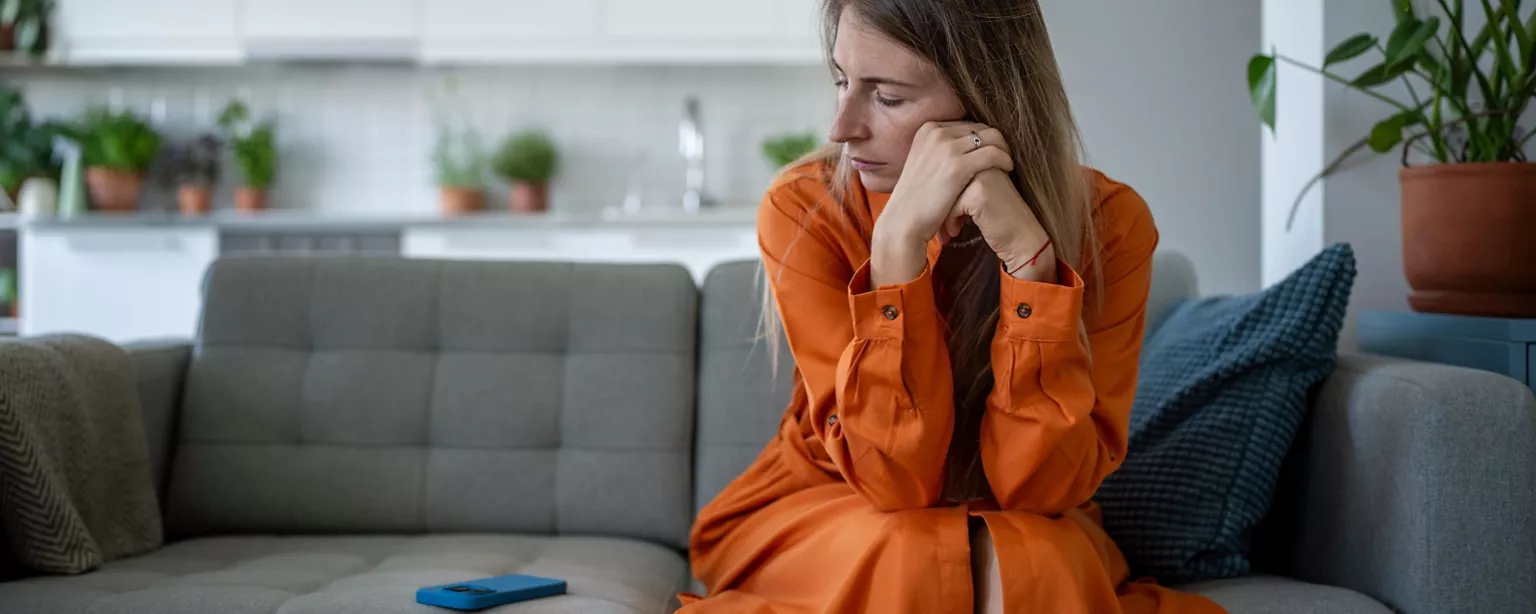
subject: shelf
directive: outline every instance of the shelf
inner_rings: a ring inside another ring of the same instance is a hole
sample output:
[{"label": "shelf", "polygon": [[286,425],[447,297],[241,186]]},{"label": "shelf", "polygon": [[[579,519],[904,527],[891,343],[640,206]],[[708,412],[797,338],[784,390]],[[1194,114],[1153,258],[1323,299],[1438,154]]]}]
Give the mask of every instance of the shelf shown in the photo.
[{"label": "shelf", "polygon": [[6,70],[21,69],[38,69],[63,67],[67,65],[54,53],[39,57],[28,54],[9,52],[0,52],[0,69]]}]

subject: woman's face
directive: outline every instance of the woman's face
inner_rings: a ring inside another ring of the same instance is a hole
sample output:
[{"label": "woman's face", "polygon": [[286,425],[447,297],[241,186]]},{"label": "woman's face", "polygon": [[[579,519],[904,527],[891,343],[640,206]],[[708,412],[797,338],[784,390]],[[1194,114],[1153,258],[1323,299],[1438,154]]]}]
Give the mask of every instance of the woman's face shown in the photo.
[{"label": "woman's face", "polygon": [[930,63],[866,26],[851,10],[845,10],[840,20],[833,50],[834,74],[838,89],[838,106],[829,134],[830,140],[844,145],[844,157],[859,174],[862,183],[868,191],[887,193],[893,191],[900,176],[916,133],[925,122],[963,119],[965,112],[962,102]]}]

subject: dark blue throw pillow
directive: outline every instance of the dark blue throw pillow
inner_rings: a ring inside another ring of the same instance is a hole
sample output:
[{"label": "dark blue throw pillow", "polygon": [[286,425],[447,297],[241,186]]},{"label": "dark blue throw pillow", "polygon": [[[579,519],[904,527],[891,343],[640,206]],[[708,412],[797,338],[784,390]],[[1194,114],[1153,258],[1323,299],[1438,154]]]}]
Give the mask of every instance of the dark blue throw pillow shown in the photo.
[{"label": "dark blue throw pillow", "polygon": [[1105,527],[1127,557],[1134,575],[1171,583],[1236,577],[1249,573],[1249,544],[1252,531],[1268,513],[1281,466],[1304,420],[1310,390],[1326,378],[1335,365],[1337,340],[1356,273],[1354,255],[1347,243],[1330,246],[1280,283],[1253,294],[1190,299],[1174,307],[1143,346],[1139,381],[1131,421],[1129,451],[1123,466],[1105,481],[1094,498],[1102,506]]}]

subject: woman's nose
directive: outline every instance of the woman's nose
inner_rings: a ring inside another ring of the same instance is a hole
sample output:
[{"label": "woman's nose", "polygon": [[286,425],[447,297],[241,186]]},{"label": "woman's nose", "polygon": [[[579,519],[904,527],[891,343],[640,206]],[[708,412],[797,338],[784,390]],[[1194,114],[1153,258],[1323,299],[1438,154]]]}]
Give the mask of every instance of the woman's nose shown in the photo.
[{"label": "woman's nose", "polygon": [[840,101],[829,132],[829,140],[836,143],[846,143],[869,138],[868,126],[856,106]]}]

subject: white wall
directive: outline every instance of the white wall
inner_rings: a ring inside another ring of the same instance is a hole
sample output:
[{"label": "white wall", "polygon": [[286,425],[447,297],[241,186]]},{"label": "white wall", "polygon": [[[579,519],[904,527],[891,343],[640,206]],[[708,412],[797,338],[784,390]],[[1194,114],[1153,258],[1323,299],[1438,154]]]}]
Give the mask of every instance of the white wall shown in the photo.
[{"label": "white wall", "polygon": [[[1148,199],[1163,235],[1163,248],[1183,251],[1194,260],[1206,292],[1244,292],[1260,287],[1260,134],[1245,91],[1245,60],[1259,48],[1261,0],[1165,0],[1153,3],[1118,0],[1042,0],[1092,164],[1137,189]],[[710,186],[735,204],[755,205],[772,172],[757,155],[758,140],[772,132],[795,129],[826,130],[834,91],[823,67],[604,67],[485,67],[457,73],[477,124],[492,138],[524,124],[549,126],[567,150],[568,169],[555,189],[556,206],[585,210],[619,203],[633,156],[648,154],[648,197],[669,202],[681,188],[683,165],[676,148],[676,128],[685,94],[701,95],[710,151]],[[166,99],[167,123],[176,134],[186,134],[198,116],[200,96],[220,103],[228,96],[249,90],[259,111],[278,113],[284,154],[275,206],[323,210],[426,213],[435,207],[427,160],[432,135],[422,92],[447,74],[439,70],[396,67],[237,68],[233,69],[162,69],[107,72],[29,73],[20,79],[37,105],[52,114],[72,113],[88,100],[103,101],[119,88],[127,105],[145,111],[158,99]]]},{"label": "white wall", "polygon": [[1246,92],[1246,60],[1260,48],[1261,0],[1160,0],[1156,2],[1127,2],[1123,0],[1042,0],[1044,9],[1093,166],[1137,189],[1149,202],[1162,234],[1162,248],[1183,251],[1194,261],[1203,291],[1218,293],[1247,292],[1260,287],[1260,132]]}]

